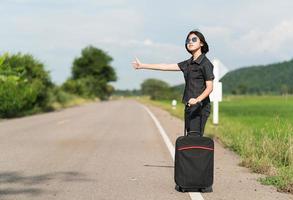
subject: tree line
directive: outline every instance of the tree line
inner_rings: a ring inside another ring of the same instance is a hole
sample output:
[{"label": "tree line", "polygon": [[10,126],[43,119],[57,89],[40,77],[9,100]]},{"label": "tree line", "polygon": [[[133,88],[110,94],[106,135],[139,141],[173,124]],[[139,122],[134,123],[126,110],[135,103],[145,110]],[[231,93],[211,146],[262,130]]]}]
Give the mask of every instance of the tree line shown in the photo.
[{"label": "tree line", "polygon": [[34,55],[20,53],[14,54],[5,53],[0,56],[0,117],[5,118],[21,116],[34,113],[54,110],[54,103],[58,103],[61,105],[65,105],[66,103],[74,98],[79,97],[90,99],[98,98],[102,100],[107,100],[114,91],[114,88],[108,83],[117,80],[116,72],[110,64],[113,60],[112,57],[102,50],[92,46],[88,46],[81,50],[81,56],[75,58],[71,68],[71,75],[61,86],[54,84],[50,76],[50,72],[46,70],[44,64],[33,56]]},{"label": "tree line", "polygon": [[141,96],[143,95],[148,96],[153,100],[168,100],[172,99],[181,100],[183,91],[184,90],[184,86],[170,86],[167,82],[157,79],[150,78],[143,81],[144,82],[140,85],[140,89],[126,90],[117,90],[113,93],[118,96]]}]

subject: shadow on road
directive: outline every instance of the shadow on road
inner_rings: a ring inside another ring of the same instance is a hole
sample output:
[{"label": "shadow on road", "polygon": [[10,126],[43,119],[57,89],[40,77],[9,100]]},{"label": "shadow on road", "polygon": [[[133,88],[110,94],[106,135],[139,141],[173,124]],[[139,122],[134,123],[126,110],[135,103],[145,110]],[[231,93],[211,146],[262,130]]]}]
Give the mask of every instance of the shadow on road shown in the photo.
[{"label": "shadow on road", "polygon": [[[58,191],[43,190],[45,189],[37,188],[43,185],[47,186],[51,183],[56,182],[76,182],[89,181],[93,181],[93,179],[87,178],[85,174],[77,172],[72,171],[66,172],[57,172],[49,173],[38,175],[27,176],[21,172],[14,171],[10,172],[0,172],[0,186],[1,184],[0,192],[0,196],[15,195],[21,195],[21,194],[34,196],[51,193],[55,193]],[[9,183],[10,187],[4,188],[3,189],[3,185],[8,185]],[[58,188],[61,189],[63,188]]]}]

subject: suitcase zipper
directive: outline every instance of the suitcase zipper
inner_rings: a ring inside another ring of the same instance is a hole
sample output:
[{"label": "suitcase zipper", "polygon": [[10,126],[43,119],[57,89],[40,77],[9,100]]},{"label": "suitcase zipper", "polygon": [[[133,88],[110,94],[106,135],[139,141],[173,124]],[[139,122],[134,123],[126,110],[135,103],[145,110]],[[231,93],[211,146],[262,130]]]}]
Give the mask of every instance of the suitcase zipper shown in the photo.
[{"label": "suitcase zipper", "polygon": [[179,151],[183,150],[192,149],[202,149],[212,151],[214,151],[214,149],[212,148],[201,146],[184,146],[186,147],[182,147],[178,148]]}]

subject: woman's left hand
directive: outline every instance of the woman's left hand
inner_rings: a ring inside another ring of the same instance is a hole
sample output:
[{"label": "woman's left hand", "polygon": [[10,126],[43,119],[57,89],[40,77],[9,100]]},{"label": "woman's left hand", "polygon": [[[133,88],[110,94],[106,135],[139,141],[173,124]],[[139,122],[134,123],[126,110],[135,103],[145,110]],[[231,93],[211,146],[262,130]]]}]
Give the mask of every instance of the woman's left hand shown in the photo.
[{"label": "woman's left hand", "polygon": [[199,102],[199,100],[195,98],[191,98],[191,100],[190,98],[188,102],[189,106],[192,105],[197,104],[195,103]]}]

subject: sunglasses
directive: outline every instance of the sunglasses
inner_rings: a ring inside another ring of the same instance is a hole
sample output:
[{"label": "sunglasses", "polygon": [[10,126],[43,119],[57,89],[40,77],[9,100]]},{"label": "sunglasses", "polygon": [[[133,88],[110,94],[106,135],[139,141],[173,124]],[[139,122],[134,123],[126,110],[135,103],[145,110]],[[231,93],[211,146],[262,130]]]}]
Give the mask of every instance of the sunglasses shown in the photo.
[{"label": "sunglasses", "polygon": [[197,37],[194,37],[190,39],[187,38],[185,42],[187,44],[189,44],[191,40],[193,43],[197,42]]}]

